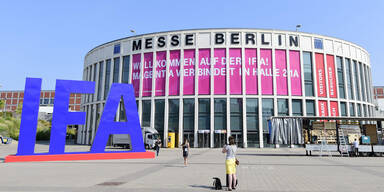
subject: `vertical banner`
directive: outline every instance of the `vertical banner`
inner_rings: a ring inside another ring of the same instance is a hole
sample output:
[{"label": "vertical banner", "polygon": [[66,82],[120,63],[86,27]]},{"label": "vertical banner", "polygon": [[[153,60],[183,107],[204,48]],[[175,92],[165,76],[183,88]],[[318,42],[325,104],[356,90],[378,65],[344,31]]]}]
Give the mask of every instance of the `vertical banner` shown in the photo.
[{"label": "vertical banner", "polygon": [[195,50],[193,49],[189,49],[191,50],[184,50],[184,57],[183,68],[184,66],[183,73],[184,78],[183,93],[185,95],[194,95],[195,91]]},{"label": "vertical banner", "polygon": [[225,48],[221,48],[219,49],[215,49],[214,52],[214,62],[213,60],[214,65],[214,69],[213,73],[214,79],[214,94],[226,94],[226,50]]},{"label": "vertical banner", "polygon": [[276,49],[275,52],[275,67],[276,83],[277,95],[288,95],[287,84],[287,69],[286,58],[286,54],[285,50],[280,50]]},{"label": "vertical banner", "polygon": [[141,59],[141,54],[134,54],[132,58],[133,69],[132,70],[132,83],[134,88],[135,96],[135,97],[139,97],[140,85],[140,77]]},{"label": "vertical banner", "polygon": [[242,75],[241,77],[242,60],[241,49],[239,48],[232,48],[230,49],[229,50],[229,63],[228,61],[229,66],[230,86],[230,94],[242,94]]},{"label": "vertical banner", "polygon": [[328,116],[328,112],[327,101],[325,101],[319,100],[318,102],[319,106],[318,104],[319,108],[318,106],[319,110],[319,116],[324,116],[322,117],[327,116]]},{"label": "vertical banner", "polygon": [[326,91],[325,76],[324,63],[324,59],[323,54],[317,53],[315,55],[316,69],[317,81],[317,85],[318,97],[326,97]]},{"label": "vertical banner", "polygon": [[338,105],[337,101],[330,101],[330,116],[335,116],[335,117],[339,116],[338,111]]},{"label": "vertical banner", "polygon": [[258,93],[258,87],[257,66],[257,49],[254,49],[248,48],[246,49],[245,50],[245,72],[246,94],[253,94],[257,95]]},{"label": "vertical banner", "polygon": [[153,52],[148,52],[150,53],[144,53],[143,78],[143,85],[142,96],[151,96],[152,90],[152,85],[153,61]]},{"label": "vertical banner", "polygon": [[199,52],[199,60],[198,79],[199,84],[198,87],[198,94],[203,95],[209,95],[210,93],[210,49],[200,49]]},{"label": "vertical banner", "polygon": [[[332,98],[337,98],[337,91],[336,78],[336,74],[334,60],[334,56],[332,55],[328,55],[326,56],[327,64],[328,79],[329,97]],[[337,102],[336,105],[337,107]]]},{"label": "vertical banner", "polygon": [[164,96],[165,94],[165,86],[166,68],[167,63],[166,56],[166,51],[156,52],[156,73],[155,78],[156,76],[155,85],[155,95],[158,96]]},{"label": "vertical banner", "polygon": [[291,91],[291,95],[294,96],[302,96],[302,86],[301,75],[300,56],[300,52],[298,51],[290,51],[289,53],[290,67],[289,74],[290,72]]},{"label": "vertical banner", "polygon": [[172,50],[174,51],[170,51],[169,71],[169,95],[179,95],[180,91],[180,50]]},{"label": "vertical banner", "polygon": [[272,53],[271,49],[260,49],[260,73],[259,73],[261,76],[261,90],[263,95],[272,95],[273,93],[273,78],[272,73],[273,75],[272,66]]}]

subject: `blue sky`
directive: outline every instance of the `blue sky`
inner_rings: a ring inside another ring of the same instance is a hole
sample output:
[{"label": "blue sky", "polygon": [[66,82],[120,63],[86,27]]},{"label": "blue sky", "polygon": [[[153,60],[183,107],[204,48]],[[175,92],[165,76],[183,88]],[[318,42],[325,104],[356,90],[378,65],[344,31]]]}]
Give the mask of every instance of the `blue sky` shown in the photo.
[{"label": "blue sky", "polygon": [[381,78],[384,71],[384,51],[383,47],[384,15],[384,1],[378,0],[367,1],[357,0],[333,0],[311,1],[306,0],[272,1],[193,0],[189,1],[172,0],[134,1],[122,0],[104,1],[94,0],[38,1],[0,1],[0,80],[1,90],[23,90],[26,77],[43,77],[43,89],[54,89],[56,79],[64,79],[81,80],[84,56],[88,51],[96,46],[106,42],[131,35],[129,31],[133,29],[139,34],[171,30],[198,28],[229,28],[233,27],[248,28],[260,28],[290,30],[295,30],[296,24],[302,24],[302,31],[336,37],[353,42],[363,47],[370,53],[374,85],[384,85],[384,78]]}]

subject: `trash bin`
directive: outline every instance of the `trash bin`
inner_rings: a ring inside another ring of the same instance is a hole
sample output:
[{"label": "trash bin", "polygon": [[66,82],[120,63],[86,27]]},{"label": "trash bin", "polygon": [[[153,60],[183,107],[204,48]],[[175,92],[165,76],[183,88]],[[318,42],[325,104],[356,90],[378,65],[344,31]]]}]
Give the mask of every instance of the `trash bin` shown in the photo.
[{"label": "trash bin", "polygon": [[169,133],[168,134],[168,143],[167,147],[170,148],[175,148],[175,133],[171,132]]}]

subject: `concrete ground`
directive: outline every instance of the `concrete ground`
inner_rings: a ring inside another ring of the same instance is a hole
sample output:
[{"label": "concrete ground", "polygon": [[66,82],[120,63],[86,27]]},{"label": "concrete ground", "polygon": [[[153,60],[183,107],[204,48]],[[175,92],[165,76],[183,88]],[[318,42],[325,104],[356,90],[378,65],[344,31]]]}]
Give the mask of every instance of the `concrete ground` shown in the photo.
[{"label": "concrete ground", "polygon": [[[112,192],[129,191],[141,192],[152,191],[163,192],[184,191],[212,191],[212,177],[219,177],[225,184],[225,169],[224,162],[225,158],[220,149],[191,149],[190,162],[189,166],[184,167],[180,149],[161,149],[159,157],[153,159],[131,160],[98,160],[88,161],[54,162],[0,163],[0,191],[77,191],[85,192],[114,191]],[[305,156],[305,149],[293,149],[282,148],[278,149],[239,149],[237,156],[240,162],[237,172],[239,180],[239,185],[236,191],[314,191],[384,191],[384,157],[358,157],[360,158]],[[0,161],[4,160],[5,156],[16,153],[17,146],[15,142],[9,145],[0,145]],[[68,145],[66,151],[83,151],[88,150],[90,146]],[[35,147],[37,151],[43,152],[48,150],[48,144],[40,144]]]}]

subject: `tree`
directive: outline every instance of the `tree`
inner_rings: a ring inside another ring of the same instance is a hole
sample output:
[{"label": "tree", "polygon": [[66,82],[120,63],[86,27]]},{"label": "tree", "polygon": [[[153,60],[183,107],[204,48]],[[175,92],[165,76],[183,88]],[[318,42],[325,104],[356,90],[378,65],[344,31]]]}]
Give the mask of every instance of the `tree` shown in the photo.
[{"label": "tree", "polygon": [[5,117],[4,107],[5,103],[5,101],[4,100],[0,100],[0,110],[3,114],[3,117]]}]

